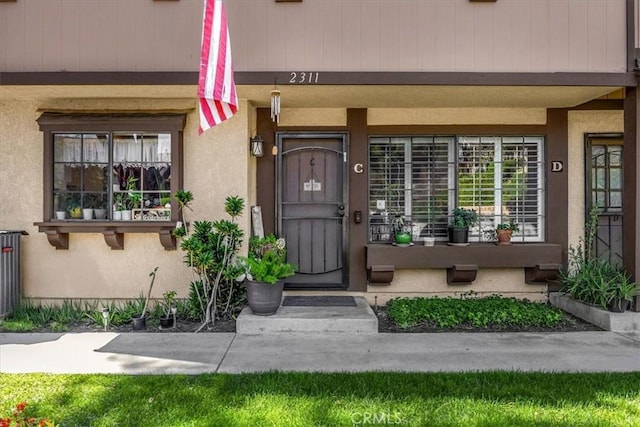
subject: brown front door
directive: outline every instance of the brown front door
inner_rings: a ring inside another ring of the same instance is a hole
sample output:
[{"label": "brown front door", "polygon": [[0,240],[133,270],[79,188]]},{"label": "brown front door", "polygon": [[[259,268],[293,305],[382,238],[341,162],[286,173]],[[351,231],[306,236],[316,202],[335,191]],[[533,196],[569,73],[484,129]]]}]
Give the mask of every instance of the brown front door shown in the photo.
[{"label": "brown front door", "polygon": [[344,216],[347,209],[347,195],[346,168],[347,134],[306,134],[280,133],[275,136],[278,149],[276,183],[277,181],[276,201],[278,234],[286,239],[288,262],[295,264],[298,268],[297,274],[285,281],[285,289],[334,289],[347,287],[346,249],[347,225]]}]

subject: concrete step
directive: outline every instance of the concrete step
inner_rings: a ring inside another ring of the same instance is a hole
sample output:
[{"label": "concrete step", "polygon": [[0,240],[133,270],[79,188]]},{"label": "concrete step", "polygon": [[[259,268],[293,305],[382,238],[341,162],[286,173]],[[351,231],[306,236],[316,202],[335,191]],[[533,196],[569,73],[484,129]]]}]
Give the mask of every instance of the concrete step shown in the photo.
[{"label": "concrete step", "polygon": [[303,333],[377,334],[378,330],[378,319],[366,300],[362,297],[355,297],[356,307],[315,307],[281,306],[275,315],[269,316],[254,316],[248,306],[243,309],[236,321],[236,333],[241,334],[254,335],[258,334]]}]

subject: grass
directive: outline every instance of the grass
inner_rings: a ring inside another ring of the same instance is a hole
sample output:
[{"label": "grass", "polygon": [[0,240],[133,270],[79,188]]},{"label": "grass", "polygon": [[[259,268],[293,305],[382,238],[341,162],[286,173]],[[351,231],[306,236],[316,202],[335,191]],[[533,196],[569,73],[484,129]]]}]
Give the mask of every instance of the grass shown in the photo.
[{"label": "grass", "polygon": [[276,373],[258,374],[212,374],[193,376],[58,375],[38,374],[0,374],[0,417],[7,417],[18,402],[28,401],[26,415],[49,418],[59,426],[338,426],[397,424],[417,426],[640,426],[640,373],[601,373],[589,374],[492,372],[484,373],[358,373],[348,374]]}]

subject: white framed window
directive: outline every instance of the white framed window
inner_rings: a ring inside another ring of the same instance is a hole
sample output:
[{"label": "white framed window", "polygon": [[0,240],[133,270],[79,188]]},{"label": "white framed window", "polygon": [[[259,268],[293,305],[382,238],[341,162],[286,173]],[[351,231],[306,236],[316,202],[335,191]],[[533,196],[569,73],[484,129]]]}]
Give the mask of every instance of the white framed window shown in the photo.
[{"label": "white framed window", "polygon": [[440,240],[446,240],[450,212],[456,207],[470,208],[478,211],[480,222],[470,231],[470,241],[486,241],[485,231],[493,230],[497,224],[511,220],[518,224],[519,230],[513,237],[514,241],[531,242],[544,241],[544,138],[539,136],[420,136],[380,137],[376,136],[369,139],[369,242],[390,242],[392,218],[403,216],[411,222],[414,241],[428,235]]}]

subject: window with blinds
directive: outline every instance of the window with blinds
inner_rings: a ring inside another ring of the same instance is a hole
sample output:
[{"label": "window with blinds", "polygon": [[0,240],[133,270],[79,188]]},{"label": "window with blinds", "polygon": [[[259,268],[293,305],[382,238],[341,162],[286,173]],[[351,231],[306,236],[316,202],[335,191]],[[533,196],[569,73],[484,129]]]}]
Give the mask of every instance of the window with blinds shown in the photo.
[{"label": "window with blinds", "polygon": [[453,184],[452,177],[449,171],[449,163],[452,156],[454,137],[444,137],[423,136],[419,137],[371,137],[369,147],[369,182],[370,242],[386,242],[393,238],[390,225],[395,217],[404,216],[410,224],[414,240],[427,236],[445,237],[447,233],[447,228],[449,205],[449,191]]},{"label": "window with blinds", "polygon": [[391,225],[396,217],[403,216],[410,222],[414,241],[429,236],[446,241],[450,213],[455,206],[477,210],[480,218],[479,224],[470,231],[470,240],[481,241],[500,223],[512,220],[518,224],[519,230],[513,237],[513,241],[542,241],[544,237],[543,137],[528,137],[415,136],[411,137],[371,137],[369,141],[369,241],[374,242],[388,242],[393,238]]}]

